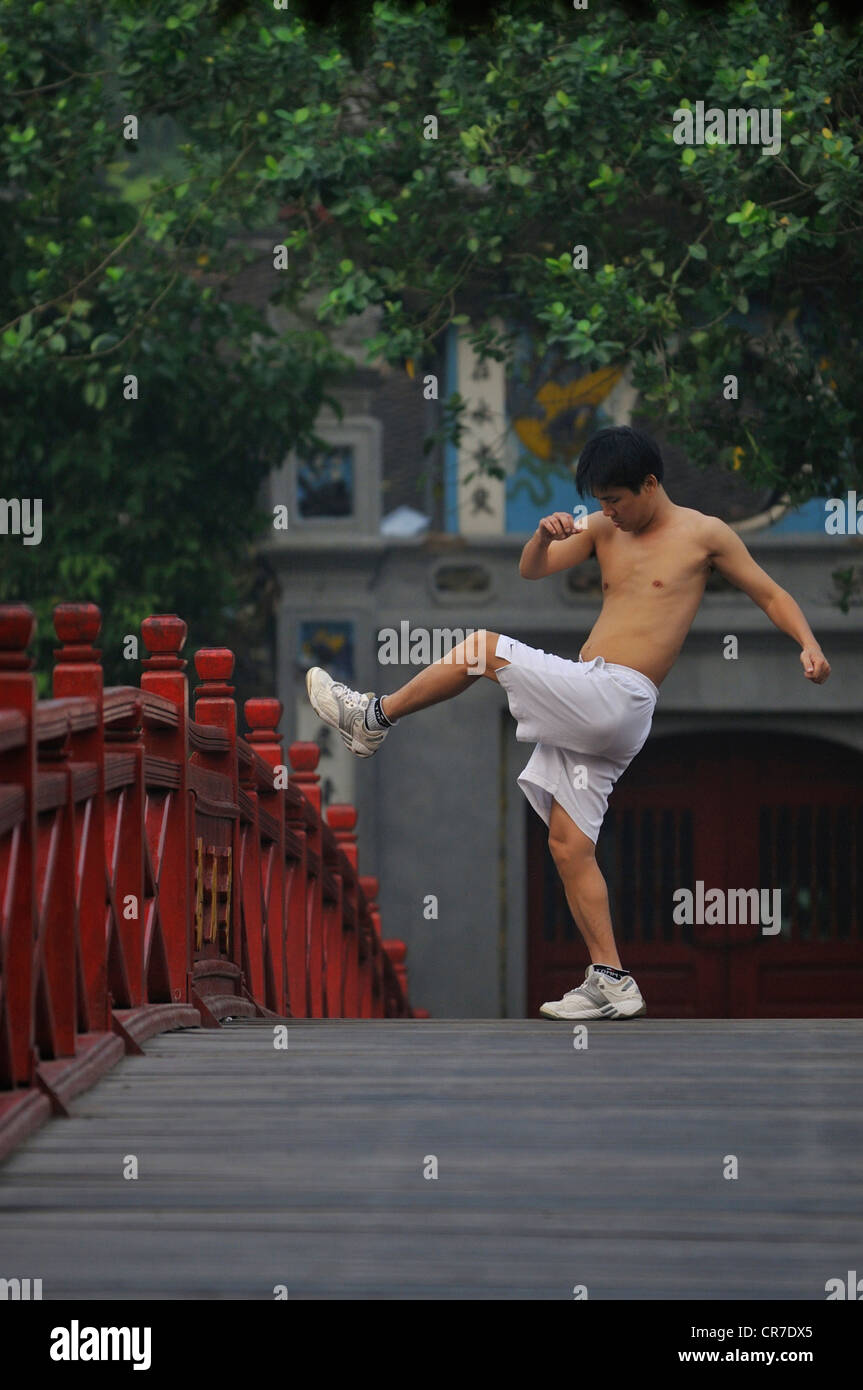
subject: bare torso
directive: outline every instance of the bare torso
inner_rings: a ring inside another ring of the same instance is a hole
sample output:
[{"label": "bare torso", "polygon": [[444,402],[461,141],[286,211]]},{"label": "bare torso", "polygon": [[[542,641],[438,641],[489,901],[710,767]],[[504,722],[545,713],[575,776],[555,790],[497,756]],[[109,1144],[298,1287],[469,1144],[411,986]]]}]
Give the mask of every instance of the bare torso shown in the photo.
[{"label": "bare torso", "polygon": [[609,663],[625,665],[644,673],[659,687],[675,662],[700,604],[711,567],[708,544],[704,538],[705,515],[688,508],[676,507],[657,530],[634,533],[620,531],[606,518],[596,529],[595,549],[602,576],[603,598],[602,610],[580,653],[585,662],[601,655]]}]

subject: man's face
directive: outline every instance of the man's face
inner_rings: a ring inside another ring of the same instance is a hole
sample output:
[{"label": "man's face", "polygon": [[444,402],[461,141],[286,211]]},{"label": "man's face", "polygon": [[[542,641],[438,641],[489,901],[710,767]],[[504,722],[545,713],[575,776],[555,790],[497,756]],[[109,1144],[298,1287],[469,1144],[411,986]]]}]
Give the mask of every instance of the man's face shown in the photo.
[{"label": "man's face", "polygon": [[633,531],[639,529],[649,520],[651,513],[651,505],[655,490],[655,481],[651,476],[642,486],[638,494],[627,487],[610,487],[595,496],[601,505],[603,514],[611,520],[620,531]]}]

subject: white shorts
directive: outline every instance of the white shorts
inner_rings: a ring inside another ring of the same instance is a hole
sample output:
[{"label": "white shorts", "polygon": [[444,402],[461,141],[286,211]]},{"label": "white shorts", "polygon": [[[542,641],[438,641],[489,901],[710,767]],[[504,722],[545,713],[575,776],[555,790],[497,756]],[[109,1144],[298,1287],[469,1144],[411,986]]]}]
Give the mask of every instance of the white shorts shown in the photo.
[{"label": "white shorts", "polygon": [[531,805],[548,825],[552,800],[556,800],[584,833],[596,843],[612,787],[647,740],[659,691],[652,681],[640,672],[623,665],[606,663],[601,656],[588,662],[567,660],[500,634],[495,654],[511,663],[496,673],[517,723],[516,738],[522,742],[534,742],[537,746],[517,781]]}]

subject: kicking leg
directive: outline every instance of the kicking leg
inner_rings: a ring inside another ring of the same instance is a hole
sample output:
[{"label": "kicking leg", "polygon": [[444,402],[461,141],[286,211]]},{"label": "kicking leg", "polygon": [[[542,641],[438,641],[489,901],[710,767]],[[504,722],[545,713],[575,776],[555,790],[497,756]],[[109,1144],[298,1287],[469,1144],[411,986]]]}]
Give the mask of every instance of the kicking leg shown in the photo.
[{"label": "kicking leg", "polygon": [[486,630],[480,630],[472,634],[439,660],[429,665],[398,690],[382,698],[381,705],[384,715],[392,721],[453,697],[475,683],[477,675],[484,675],[496,680],[495,670],[510,663],[494,654],[499,634]]},{"label": "kicking leg", "polygon": [[350,750],[360,756],[368,757],[375,753],[386,735],[390,724],[406,715],[453,697],[469,687],[480,674],[496,680],[496,670],[510,663],[494,654],[499,634],[484,629],[473,633],[438,661],[427,667],[393,694],[375,698],[373,691],[362,694],[334,681],[322,668],[314,667],[307,672],[306,683],[310,701],[317,714],[324,722],[337,729]]}]

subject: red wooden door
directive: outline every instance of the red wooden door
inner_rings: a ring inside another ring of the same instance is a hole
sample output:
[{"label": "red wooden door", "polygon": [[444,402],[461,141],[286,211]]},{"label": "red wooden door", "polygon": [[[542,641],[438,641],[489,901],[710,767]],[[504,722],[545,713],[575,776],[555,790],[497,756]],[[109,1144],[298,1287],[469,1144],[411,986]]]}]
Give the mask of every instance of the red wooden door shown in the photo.
[{"label": "red wooden door", "polygon": [[[832,743],[775,735],[724,733],[651,739],[615,788],[596,851],[606,878],[621,961],[638,979],[652,1017],[859,1017],[863,1012],[863,909],[858,904],[863,843],[863,757]],[[533,1015],[542,1001],[557,998],[582,979],[589,958],[568,909],[548,848],[546,827],[528,808],[528,1014]],[[680,889],[693,893],[696,921],[681,921]],[[699,881],[708,910],[697,913]],[[732,921],[731,891],[738,890],[733,912],[741,919]],[[709,907],[712,889],[719,889],[717,906]],[[765,919],[776,908],[775,923]]]}]

